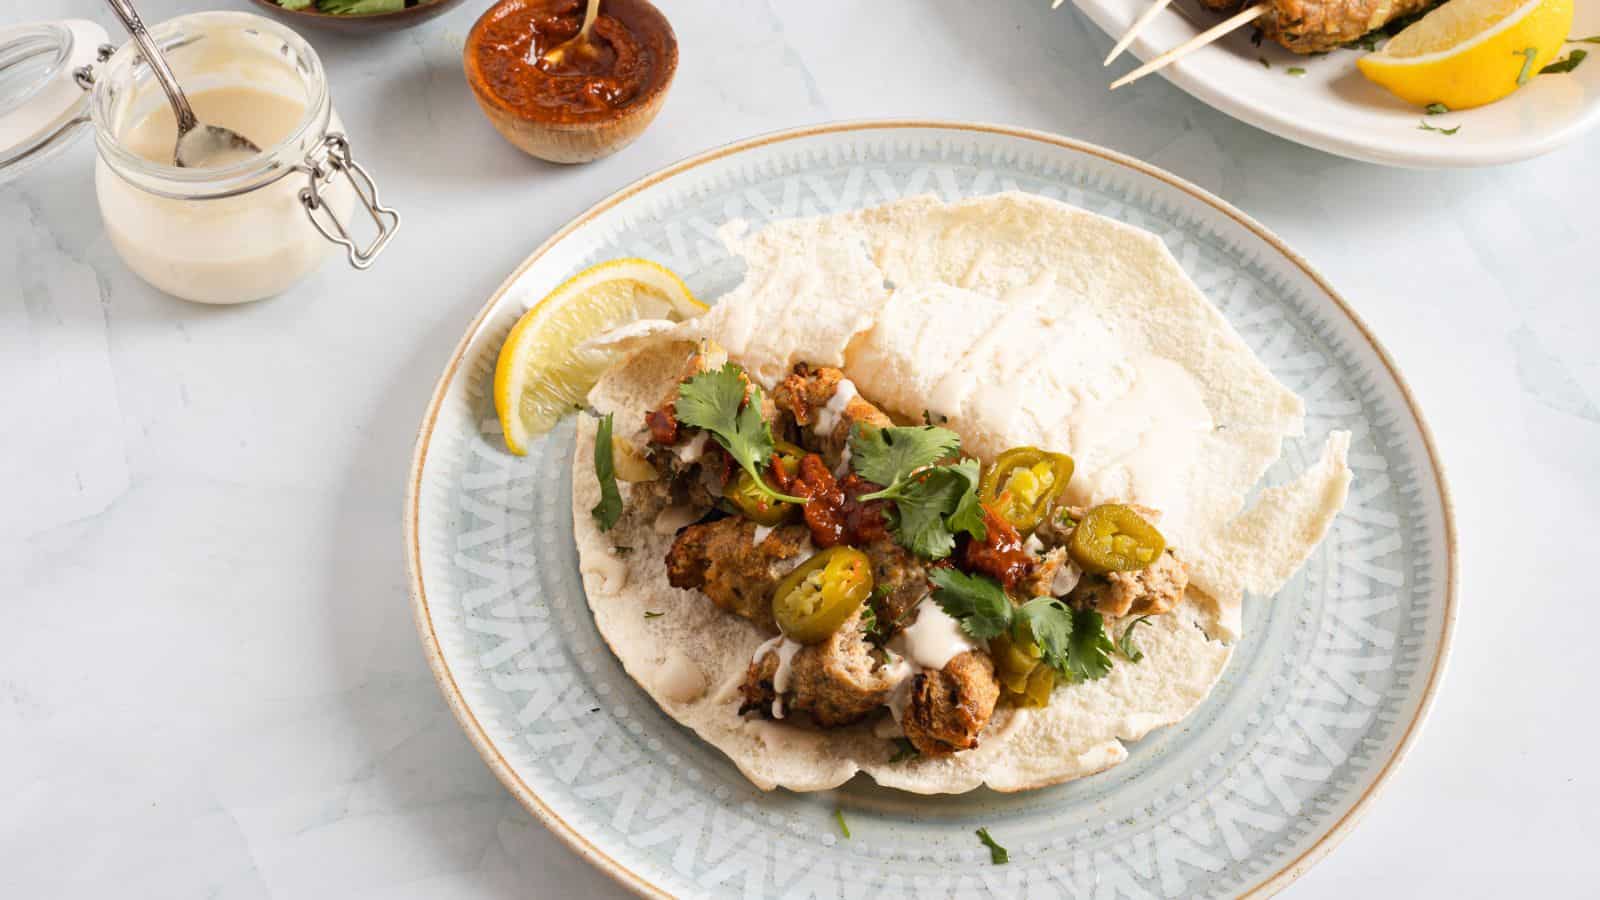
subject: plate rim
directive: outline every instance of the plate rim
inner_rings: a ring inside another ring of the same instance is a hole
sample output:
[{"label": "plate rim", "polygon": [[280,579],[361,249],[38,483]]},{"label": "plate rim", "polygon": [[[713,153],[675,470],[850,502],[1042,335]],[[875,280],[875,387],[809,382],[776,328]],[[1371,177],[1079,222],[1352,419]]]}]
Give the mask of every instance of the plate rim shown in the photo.
[{"label": "plate rim", "polygon": [[620,885],[645,898],[673,896],[606,853],[549,807],[514,771],[471,710],[444,656],[434,627],[423,582],[418,524],[423,471],[441,406],[473,340],[514,283],[567,236],[597,216],[649,188],[703,165],[761,147],[815,136],[879,130],[941,130],[1024,139],[1093,156],[1164,182],[1203,202],[1264,241],[1302,271],[1355,327],[1393,380],[1419,432],[1439,497],[1444,529],[1444,609],[1439,648],[1416,710],[1394,749],[1352,807],[1305,850],[1243,896],[1266,897],[1277,893],[1322,859],[1351,832],[1412,749],[1432,708],[1451,654],[1458,606],[1459,557],[1453,500],[1434,436],[1397,364],[1363,319],[1308,262],[1266,227],[1216,195],[1158,167],[1116,151],[1054,133],[1006,125],[946,119],[857,119],[810,125],[764,133],[694,154],[648,173],[593,204],[542,242],[497,286],[469,324],[434,387],[419,427],[409,470],[403,522],[409,589],[413,617],[429,668],[457,722],[498,780],[554,837]]},{"label": "plate rim", "polygon": [[[1387,167],[1424,171],[1481,168],[1505,165],[1537,158],[1566,146],[1600,123],[1600,103],[1593,104],[1567,125],[1524,142],[1496,145],[1474,153],[1470,143],[1462,152],[1437,155],[1422,151],[1398,149],[1307,127],[1267,106],[1249,102],[1191,73],[1179,60],[1155,73],[1198,101],[1234,119],[1282,139],[1335,156]],[[1119,36],[1100,19],[1109,12],[1105,0],[1072,0],[1076,9],[1108,38]],[[1191,8],[1175,4],[1171,10],[1195,27],[1197,34],[1211,25],[1196,21]],[[1143,63],[1155,54],[1144,54],[1142,43],[1137,40],[1125,51]]]}]

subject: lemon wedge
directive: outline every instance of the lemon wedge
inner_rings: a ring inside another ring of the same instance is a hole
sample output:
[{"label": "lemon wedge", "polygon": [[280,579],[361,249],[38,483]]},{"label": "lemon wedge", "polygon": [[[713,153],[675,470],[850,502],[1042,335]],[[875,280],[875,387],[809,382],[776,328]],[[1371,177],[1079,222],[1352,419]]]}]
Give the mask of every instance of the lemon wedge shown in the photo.
[{"label": "lemon wedge", "polygon": [[593,338],[629,323],[648,319],[679,321],[699,315],[707,309],[675,273],[656,263],[634,257],[598,264],[568,279],[525,312],[507,336],[498,356],[492,393],[508,450],[524,456],[531,440],[550,430],[563,416],[581,404],[598,378],[615,360],[619,351],[603,346],[585,345]]},{"label": "lemon wedge", "polygon": [[1489,104],[1512,93],[1556,57],[1569,33],[1574,13],[1573,0],[1450,0],[1395,36],[1381,50],[1358,59],[1358,67],[1365,76],[1406,101],[1422,106],[1440,102],[1453,111]]}]

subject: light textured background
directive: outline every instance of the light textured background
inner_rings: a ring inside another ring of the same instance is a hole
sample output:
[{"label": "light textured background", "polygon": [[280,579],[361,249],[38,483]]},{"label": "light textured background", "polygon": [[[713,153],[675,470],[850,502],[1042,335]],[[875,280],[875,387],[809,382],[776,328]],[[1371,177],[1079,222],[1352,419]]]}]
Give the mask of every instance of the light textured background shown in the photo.
[{"label": "light textured background", "polygon": [[[407,224],[375,270],[358,274],[336,261],[288,296],[238,309],[201,308],[154,293],[119,264],[98,223],[88,141],[0,196],[0,755],[0,896],[448,897],[621,896],[527,816],[491,776],[456,727],[422,662],[406,598],[400,510],[414,430],[432,385],[466,323],[503,276],[554,228],[619,186],[681,156],[762,131],[841,118],[933,115],[1043,128],[1109,146],[1167,168],[1236,203],[1302,251],[1367,319],[1403,366],[1441,444],[1455,491],[1461,532],[1462,608],[1452,667],[1421,742],[1354,835],[1287,893],[1292,897],[1591,895],[1600,874],[1594,633],[1600,633],[1592,538],[1600,526],[1600,355],[1596,354],[1595,210],[1600,207],[1600,147],[1593,138],[1533,162],[1479,172],[1423,173],[1376,169],[1289,144],[1217,114],[1156,78],[1110,96],[1099,62],[1110,42],[1068,6],[1051,14],[1046,1],[664,2],[683,47],[678,81],[660,119],[633,148],[583,169],[545,167],[504,144],[477,112],[459,72],[459,44],[486,0],[477,0],[419,29],[365,40],[312,32],[354,144]],[[5,3],[0,22],[84,15],[116,28],[97,2]],[[144,0],[150,23],[201,4]]]}]

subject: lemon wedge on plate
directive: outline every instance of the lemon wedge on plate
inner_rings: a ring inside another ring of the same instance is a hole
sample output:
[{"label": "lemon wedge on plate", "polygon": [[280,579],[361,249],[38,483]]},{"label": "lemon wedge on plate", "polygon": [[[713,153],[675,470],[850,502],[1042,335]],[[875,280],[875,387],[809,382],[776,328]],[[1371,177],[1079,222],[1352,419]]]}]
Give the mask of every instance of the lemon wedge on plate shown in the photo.
[{"label": "lemon wedge on plate", "polygon": [[656,263],[634,257],[601,263],[573,276],[532,306],[512,328],[499,353],[493,384],[493,397],[508,449],[516,455],[524,455],[531,440],[550,430],[563,416],[581,404],[594,383],[619,354],[613,348],[586,346],[589,340],[626,324],[647,319],[684,320],[707,310],[675,273]]},{"label": "lemon wedge on plate", "polygon": [[1453,111],[1492,103],[1514,92],[1556,57],[1569,33],[1574,13],[1573,0],[1450,0],[1396,35],[1380,50],[1356,61],[1363,75],[1405,100],[1418,105],[1441,103]]}]

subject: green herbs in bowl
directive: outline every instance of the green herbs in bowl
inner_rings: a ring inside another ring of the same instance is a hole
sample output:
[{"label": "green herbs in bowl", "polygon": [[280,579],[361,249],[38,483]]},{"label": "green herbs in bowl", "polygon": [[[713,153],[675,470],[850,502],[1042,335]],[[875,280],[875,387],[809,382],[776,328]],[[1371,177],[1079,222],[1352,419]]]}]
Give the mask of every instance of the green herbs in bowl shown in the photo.
[{"label": "green herbs in bowl", "polygon": [[358,30],[381,30],[407,27],[427,20],[458,4],[462,0],[252,0],[256,5],[277,13],[292,22]]}]

